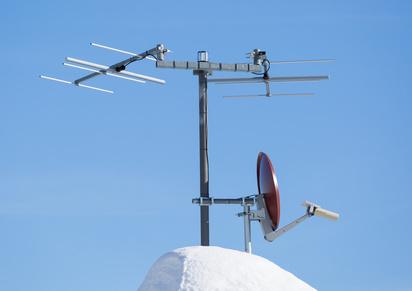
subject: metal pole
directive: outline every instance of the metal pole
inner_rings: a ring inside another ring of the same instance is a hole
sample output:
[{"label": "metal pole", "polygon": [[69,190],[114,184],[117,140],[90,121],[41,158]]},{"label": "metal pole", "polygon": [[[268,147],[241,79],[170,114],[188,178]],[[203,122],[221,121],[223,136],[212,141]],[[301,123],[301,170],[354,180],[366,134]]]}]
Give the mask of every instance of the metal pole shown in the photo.
[{"label": "metal pole", "polygon": [[[200,166],[200,197],[209,197],[209,176],[208,153],[208,134],[207,111],[207,78],[208,72],[204,70],[197,71],[199,82],[199,132]],[[200,206],[201,239],[201,246],[209,246],[209,207],[207,206]],[[198,52],[198,62],[207,62],[207,52]]]},{"label": "metal pole", "polygon": [[251,246],[251,234],[250,215],[250,205],[246,204],[244,206],[244,234],[245,252],[251,254],[252,251]]}]

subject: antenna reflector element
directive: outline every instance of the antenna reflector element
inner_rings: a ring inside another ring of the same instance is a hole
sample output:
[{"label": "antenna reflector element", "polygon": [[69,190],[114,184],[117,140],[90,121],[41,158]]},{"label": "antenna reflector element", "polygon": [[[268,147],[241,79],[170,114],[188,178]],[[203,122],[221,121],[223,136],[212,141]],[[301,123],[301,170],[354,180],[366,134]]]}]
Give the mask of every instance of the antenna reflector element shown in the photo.
[{"label": "antenna reflector element", "polygon": [[129,55],[133,56],[137,56],[138,54],[131,52],[115,48],[99,44],[95,43],[89,43],[93,46],[109,50],[118,52]]},{"label": "antenna reflector element", "polygon": [[72,82],[60,79],[47,76],[41,75],[40,74],[40,78],[49,80],[68,84],[73,84]]}]

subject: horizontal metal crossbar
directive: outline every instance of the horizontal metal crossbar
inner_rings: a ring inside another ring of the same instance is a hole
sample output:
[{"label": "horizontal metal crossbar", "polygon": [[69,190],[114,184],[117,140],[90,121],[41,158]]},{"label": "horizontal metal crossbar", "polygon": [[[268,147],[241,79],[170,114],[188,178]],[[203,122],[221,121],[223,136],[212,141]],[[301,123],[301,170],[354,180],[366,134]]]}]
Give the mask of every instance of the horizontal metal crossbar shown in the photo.
[{"label": "horizontal metal crossbar", "polygon": [[156,67],[161,68],[185,69],[194,70],[218,71],[230,71],[253,72],[261,72],[261,66],[252,64],[244,63],[233,64],[215,63],[207,62],[185,61],[156,61]]},{"label": "horizontal metal crossbar", "polygon": [[208,79],[208,82],[212,83],[221,84],[244,83],[249,83],[282,82],[299,82],[316,81],[327,80],[330,78],[327,76],[290,76],[282,77],[284,76],[280,77],[271,77],[267,79],[262,78],[264,77],[242,78],[226,78]]},{"label": "horizontal metal crossbar", "polygon": [[199,204],[202,206],[206,205],[219,204],[224,204],[245,205],[253,205],[257,202],[255,197],[234,198],[219,198],[203,197],[199,197],[201,198],[196,198],[192,199],[192,203],[195,204]]},{"label": "horizontal metal crossbar", "polygon": [[247,98],[266,97],[285,96],[312,96],[315,94],[313,93],[272,93],[268,95],[266,94],[259,94],[251,95],[253,94],[245,95],[228,95],[222,97],[224,98],[233,98],[231,99],[240,98]]}]

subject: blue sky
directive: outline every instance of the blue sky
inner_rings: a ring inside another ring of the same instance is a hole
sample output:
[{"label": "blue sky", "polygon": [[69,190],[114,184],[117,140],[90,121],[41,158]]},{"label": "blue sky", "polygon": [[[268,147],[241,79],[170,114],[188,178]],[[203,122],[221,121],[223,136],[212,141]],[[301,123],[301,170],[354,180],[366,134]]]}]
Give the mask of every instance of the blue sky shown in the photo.
[{"label": "blue sky", "polygon": [[[71,56],[106,64],[121,60],[123,55],[88,46],[91,41],[139,52],[162,43],[174,51],[167,59],[195,60],[197,50],[208,50],[211,62],[243,62],[245,53],[255,48],[265,49],[272,60],[318,58],[336,58],[333,64],[304,64],[272,66],[271,75],[330,74],[330,81],[311,84],[274,85],[271,90],[281,92],[315,92],[316,96],[227,101],[220,96],[236,93],[262,93],[264,88],[257,85],[209,85],[209,129],[210,193],[216,197],[235,197],[256,192],[255,162],[259,151],[266,151],[276,168],[281,190],[281,226],[303,213],[302,202],[307,199],[341,213],[341,220],[335,223],[313,218],[271,244],[263,240],[258,224],[253,225],[253,252],[276,263],[321,290],[412,290],[410,269],[412,237],[409,220],[411,208],[410,184],[412,171],[411,140],[411,51],[412,4],[408,1],[262,1],[257,4],[246,1],[169,1],[165,2],[111,1],[9,1],[1,6],[0,25],[2,67],[0,109],[0,290],[136,290],[154,260],[171,249],[199,244],[199,213],[190,200],[198,195],[198,110],[197,81],[191,72],[156,69],[151,61],[132,64],[130,70],[167,79],[167,85],[141,84],[103,77],[89,83],[116,91],[111,95],[40,80],[37,75],[46,74],[71,80],[84,73],[60,66],[65,56]],[[243,243],[242,222],[235,214],[239,207],[214,206],[211,210],[211,244],[241,250]]]}]

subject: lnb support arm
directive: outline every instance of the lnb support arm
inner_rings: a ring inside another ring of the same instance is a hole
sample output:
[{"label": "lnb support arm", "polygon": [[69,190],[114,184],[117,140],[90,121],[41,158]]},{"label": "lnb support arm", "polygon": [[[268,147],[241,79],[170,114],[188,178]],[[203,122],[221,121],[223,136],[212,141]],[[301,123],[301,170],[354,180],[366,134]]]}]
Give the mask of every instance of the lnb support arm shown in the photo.
[{"label": "lnb support arm", "polygon": [[307,219],[307,218],[312,216],[308,211],[306,214],[300,217],[292,222],[281,228],[275,231],[265,234],[265,238],[266,240],[271,242],[277,238],[281,235],[285,233],[290,230],[297,225]]},{"label": "lnb support arm", "polygon": [[313,203],[309,201],[305,201],[303,204],[304,207],[306,207],[306,213],[292,222],[281,228],[275,231],[265,234],[265,238],[266,240],[271,242],[294,227],[308,218],[314,216],[314,215],[319,216],[333,220],[337,220],[339,218],[339,214],[322,208],[320,206]]}]

